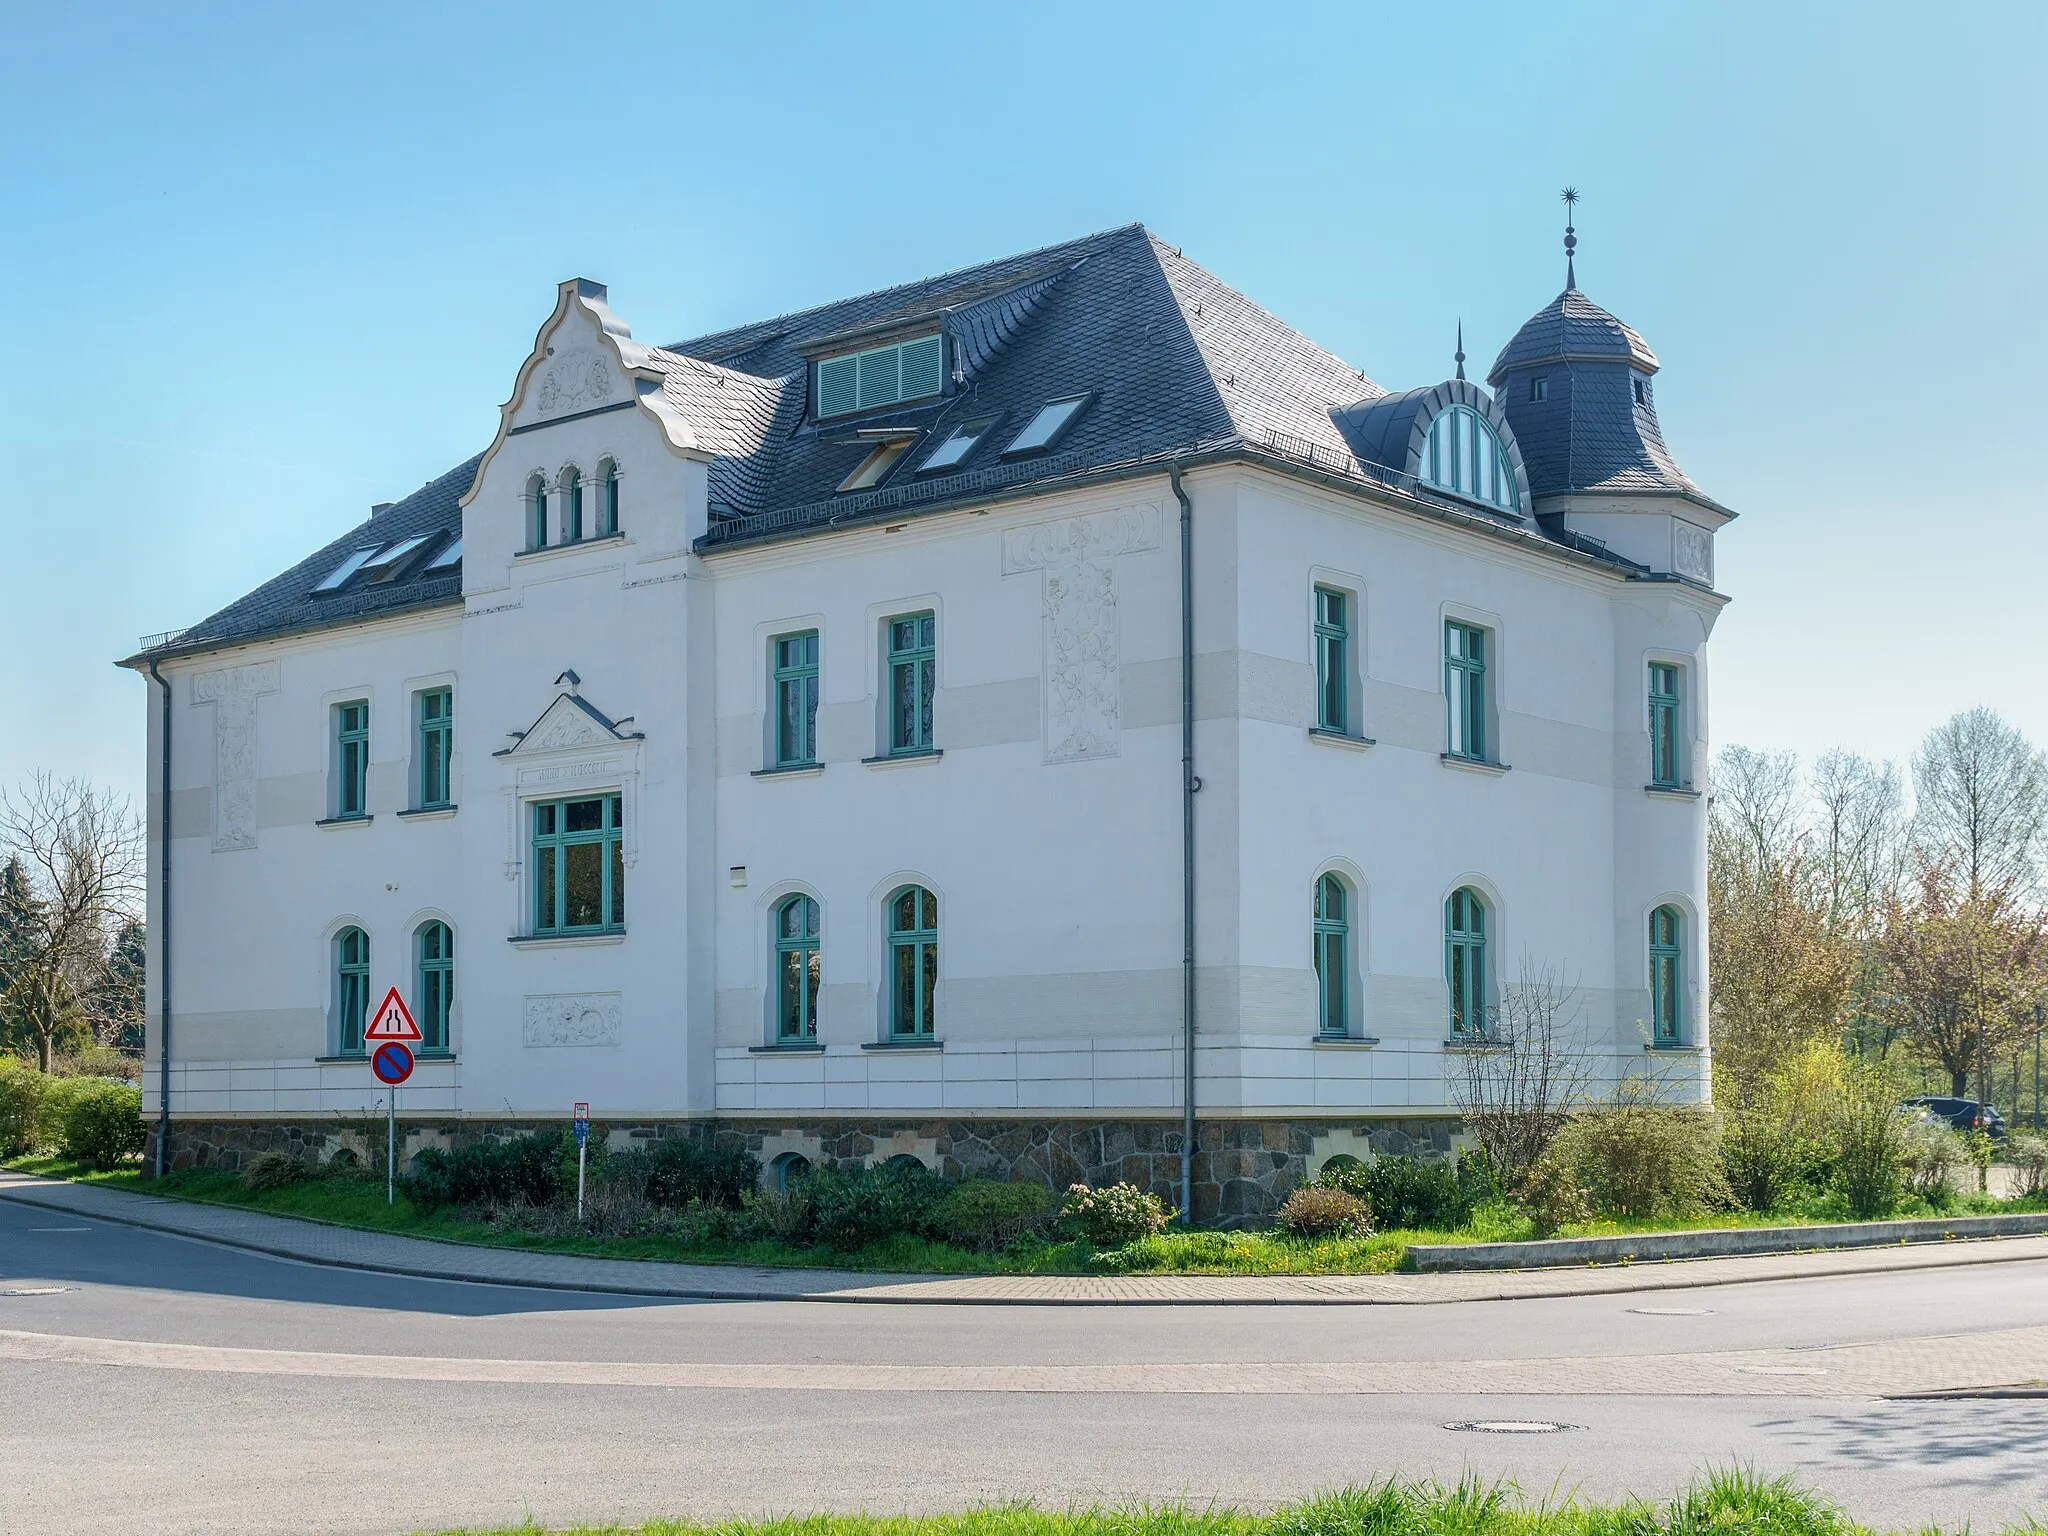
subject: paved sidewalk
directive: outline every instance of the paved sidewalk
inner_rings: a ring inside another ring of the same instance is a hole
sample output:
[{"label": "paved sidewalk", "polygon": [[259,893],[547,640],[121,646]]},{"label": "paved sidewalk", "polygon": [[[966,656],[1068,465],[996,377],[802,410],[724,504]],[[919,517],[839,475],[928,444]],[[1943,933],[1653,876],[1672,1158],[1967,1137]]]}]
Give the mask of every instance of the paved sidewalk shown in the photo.
[{"label": "paved sidewalk", "polygon": [[2048,1258],[2048,1236],[1815,1253],[1748,1256],[1594,1268],[1467,1273],[1250,1277],[1198,1276],[979,1276],[955,1278],[806,1269],[771,1269],[593,1258],[482,1247],[376,1233],[274,1215],[0,1172],[0,1198],[312,1263],[414,1276],[526,1287],[696,1299],[945,1304],[1128,1305],[1163,1304],[1422,1304],[1632,1292]]}]

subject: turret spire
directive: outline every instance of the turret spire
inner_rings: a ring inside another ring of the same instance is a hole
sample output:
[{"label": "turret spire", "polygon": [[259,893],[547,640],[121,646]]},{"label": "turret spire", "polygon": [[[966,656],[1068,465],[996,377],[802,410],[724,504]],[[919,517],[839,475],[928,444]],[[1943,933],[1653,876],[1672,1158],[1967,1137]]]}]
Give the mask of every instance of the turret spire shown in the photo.
[{"label": "turret spire", "polygon": [[1567,226],[1564,238],[1564,245],[1567,255],[1567,291],[1576,290],[1574,255],[1577,242],[1573,222],[1573,211],[1579,196],[1575,187],[1568,186],[1561,192],[1561,198],[1567,208]]},{"label": "turret spire", "polygon": [[1462,319],[1460,316],[1457,327],[1457,343],[1455,355],[1456,371],[1455,378],[1463,381],[1466,377],[1464,366],[1466,358],[1462,343]]}]

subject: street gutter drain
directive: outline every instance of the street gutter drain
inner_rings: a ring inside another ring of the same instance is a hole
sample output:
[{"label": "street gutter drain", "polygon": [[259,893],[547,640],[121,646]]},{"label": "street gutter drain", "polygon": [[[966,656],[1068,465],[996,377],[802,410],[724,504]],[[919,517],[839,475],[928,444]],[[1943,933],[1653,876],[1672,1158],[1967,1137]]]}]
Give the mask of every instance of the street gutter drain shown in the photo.
[{"label": "street gutter drain", "polygon": [[1660,1316],[1701,1316],[1712,1315],[1712,1309],[1681,1307],[1665,1307],[1649,1306],[1628,1308],[1628,1312],[1639,1315]]},{"label": "street gutter drain", "polygon": [[1445,1423],[1442,1427],[1448,1431],[1514,1435],[1535,1434],[1550,1434],[1584,1429],[1584,1426],[1556,1421],[1485,1420],[1481,1421],[1456,1421]]}]

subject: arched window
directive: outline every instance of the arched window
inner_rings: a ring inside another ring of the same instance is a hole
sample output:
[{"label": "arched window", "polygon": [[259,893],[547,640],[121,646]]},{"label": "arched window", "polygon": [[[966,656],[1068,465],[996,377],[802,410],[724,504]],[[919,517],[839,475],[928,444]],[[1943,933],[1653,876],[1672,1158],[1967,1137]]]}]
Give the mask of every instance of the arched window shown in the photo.
[{"label": "arched window", "polygon": [[800,893],[787,898],[775,908],[775,964],[777,976],[776,1033],[777,1043],[810,1043],[816,1040],[816,1016],[821,977],[819,910],[815,900]]},{"label": "arched window", "polygon": [[598,536],[615,536],[619,530],[619,494],[617,465],[607,458],[600,466],[600,480],[601,488]]},{"label": "arched window", "polygon": [[452,1006],[453,976],[453,949],[452,932],[446,923],[434,919],[416,929],[415,940],[417,1022],[422,1034],[421,1053],[446,1053],[450,1047],[449,1019]]},{"label": "arched window", "polygon": [[812,1166],[808,1159],[798,1153],[784,1153],[773,1160],[769,1169],[769,1182],[774,1190],[787,1192]]},{"label": "arched window", "polygon": [[561,479],[564,507],[564,542],[575,542],[583,539],[583,488],[579,471],[572,466],[564,469]]},{"label": "arched window", "polygon": [[1445,905],[1446,974],[1449,987],[1451,1032],[1454,1037],[1481,1036],[1488,1033],[1487,910],[1483,898],[1471,887],[1462,887],[1452,893]]},{"label": "arched window", "polygon": [[1417,478],[1433,487],[1510,511],[1519,509],[1519,496],[1511,461],[1493,426],[1477,411],[1466,406],[1452,406],[1441,411],[1434,419],[1419,457]]},{"label": "arched window", "polygon": [[921,886],[907,886],[889,898],[889,1032],[892,1039],[932,1039],[934,1034],[935,992],[938,969],[938,905],[936,896]]},{"label": "arched window", "polygon": [[1348,983],[1349,948],[1348,893],[1342,881],[1333,874],[1325,874],[1316,882],[1314,910],[1314,963],[1318,985],[1318,1020],[1320,1033],[1329,1037],[1349,1034]]},{"label": "arched window", "polygon": [[370,948],[368,936],[362,929],[352,926],[342,930],[333,940],[334,986],[337,1054],[362,1053],[369,998]]},{"label": "arched window", "polygon": [[1656,1045],[1675,1045],[1681,1040],[1683,1021],[1681,982],[1683,918],[1680,910],[1668,905],[1654,909],[1649,918],[1649,952],[1653,1041]]},{"label": "arched window", "polygon": [[542,549],[548,544],[548,499],[545,479],[537,472],[528,480],[526,496],[528,523],[528,549]]}]

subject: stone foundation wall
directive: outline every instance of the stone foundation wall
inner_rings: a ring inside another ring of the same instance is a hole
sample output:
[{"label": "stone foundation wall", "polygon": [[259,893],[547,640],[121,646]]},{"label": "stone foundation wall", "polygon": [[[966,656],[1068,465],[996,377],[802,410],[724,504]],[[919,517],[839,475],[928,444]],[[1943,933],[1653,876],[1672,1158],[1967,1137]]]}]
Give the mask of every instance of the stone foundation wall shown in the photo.
[{"label": "stone foundation wall", "polygon": [[[786,1118],[593,1122],[592,1135],[615,1148],[642,1146],[673,1136],[707,1137],[744,1148],[761,1160],[764,1182],[774,1182],[798,1157],[808,1164],[859,1167],[907,1155],[951,1177],[1028,1178],[1062,1191],[1067,1185],[1130,1182],[1177,1205],[1180,1197],[1180,1120],[815,1118],[793,1115]],[[1228,1226],[1263,1224],[1292,1190],[1334,1155],[1447,1157],[1464,1142],[1457,1120],[1442,1116],[1395,1119],[1201,1121],[1192,1172],[1195,1222]],[[274,1150],[322,1162],[345,1156],[371,1168],[383,1166],[386,1128],[382,1120],[310,1117],[287,1120],[172,1120],[170,1167],[239,1170],[260,1153]],[[564,1125],[560,1120],[400,1119],[398,1157],[401,1170],[426,1146],[448,1149]],[[154,1133],[144,1166],[154,1167]]]}]

